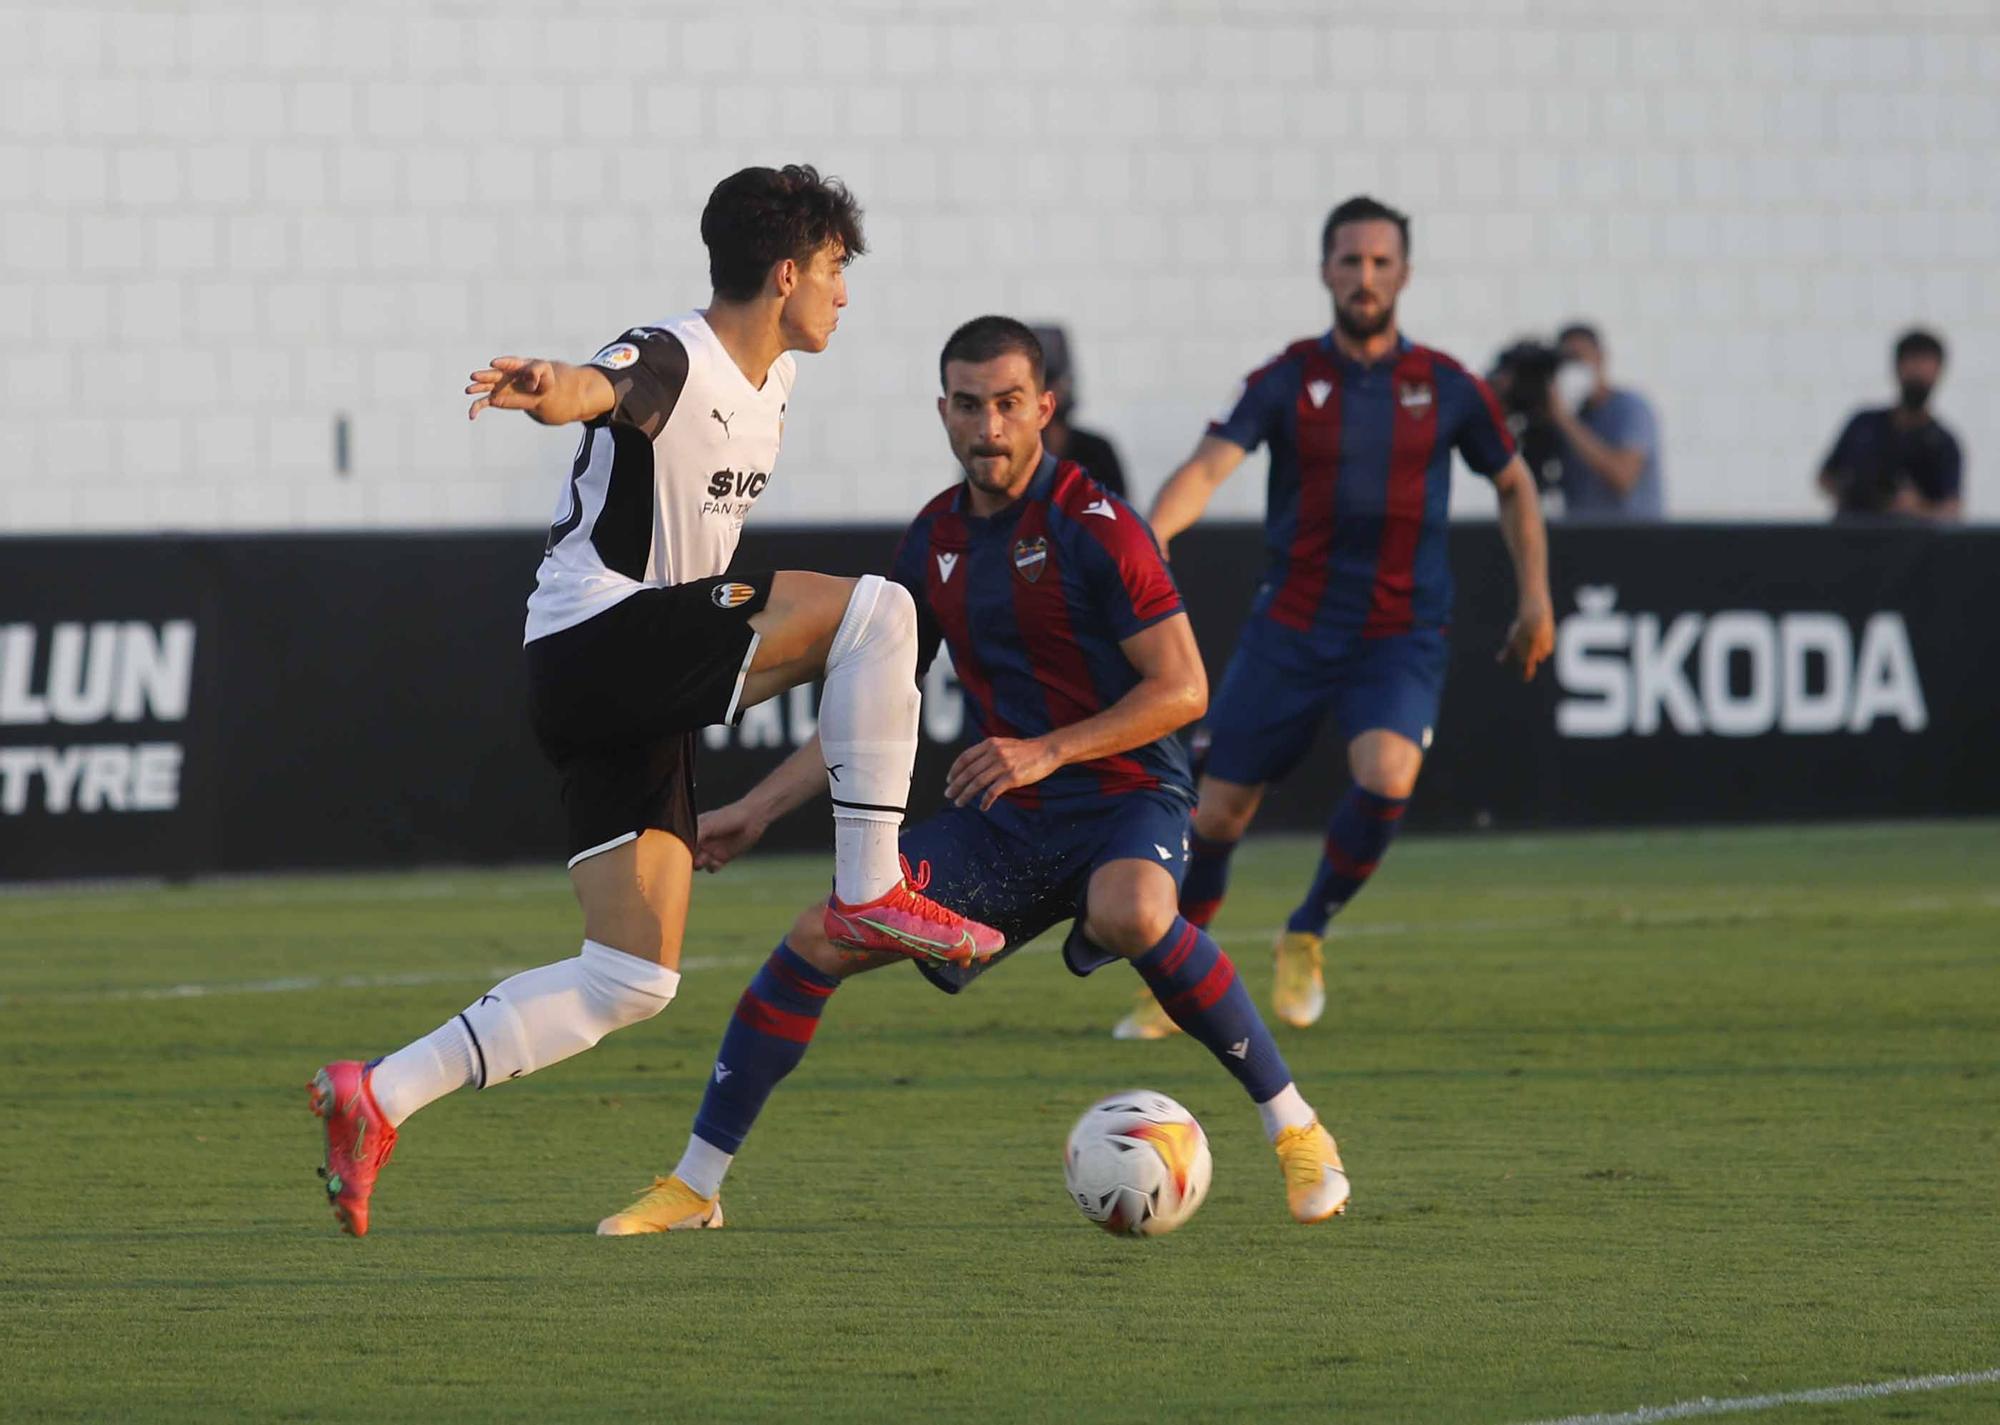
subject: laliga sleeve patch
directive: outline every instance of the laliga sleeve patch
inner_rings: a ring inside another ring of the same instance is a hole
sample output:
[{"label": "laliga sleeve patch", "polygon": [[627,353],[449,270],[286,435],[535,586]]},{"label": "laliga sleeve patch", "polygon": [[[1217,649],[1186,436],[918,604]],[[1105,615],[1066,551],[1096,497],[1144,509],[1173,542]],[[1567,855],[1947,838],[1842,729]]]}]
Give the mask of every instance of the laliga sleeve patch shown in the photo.
[{"label": "laliga sleeve patch", "polygon": [[623,370],[633,365],[639,358],[638,348],[631,343],[621,342],[607,346],[591,359],[588,364],[612,370]]}]

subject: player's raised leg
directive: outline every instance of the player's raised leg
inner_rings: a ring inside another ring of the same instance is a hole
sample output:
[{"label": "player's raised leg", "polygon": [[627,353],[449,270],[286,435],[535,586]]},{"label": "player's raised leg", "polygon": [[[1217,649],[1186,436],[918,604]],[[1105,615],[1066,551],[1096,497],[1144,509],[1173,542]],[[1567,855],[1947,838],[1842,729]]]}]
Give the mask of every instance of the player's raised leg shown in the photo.
[{"label": "player's raised leg", "polygon": [[598,1235],[625,1236],[724,1225],[718,1193],[730,1165],[776,1086],[802,1062],[831,995],[851,975],[895,962],[901,955],[836,948],[827,934],[824,907],[815,907],[801,915],[749,983],[738,1002],[718,1050],[687,1147],[672,1174],[658,1179],[635,1202],[599,1222]]},{"label": "player's raised leg", "polygon": [[579,955],[509,977],[424,1037],[375,1062],[337,1061],[321,1067],[311,1085],[313,1111],[323,1120],[327,1152],[322,1174],[336,1218],[352,1236],[366,1235],[375,1176],[390,1157],[400,1125],[415,1111],[458,1089],[503,1083],[570,1058],[616,1030],[658,1015],[675,998],[691,876],[691,854],[685,840],[663,831],[652,830],[580,861],[571,870],[573,888],[584,912],[585,936]]},{"label": "player's raised leg", "polygon": [[826,907],[827,935],[847,948],[966,962],[1000,950],[999,934],[936,903],[905,882],[897,850],[918,739],[920,695],[916,682],[917,617],[908,589],[873,574],[854,581],[789,570],[774,577],[770,601],[751,622],[759,640],[743,684],[744,707],[825,672],[817,727],[832,802],[835,831],[834,895]]},{"label": "player's raised leg", "polygon": [[1281,1162],[1291,1214],[1300,1222],[1320,1222],[1344,1211],[1351,1190],[1334,1141],[1297,1088],[1279,1050],[1230,961],[1210,937],[1177,911],[1175,878],[1163,867],[1150,861],[1128,858],[1105,862],[1090,875],[1084,933],[1094,944],[1131,961],[1151,992],[1182,1030],[1205,1046],[1251,1097]]}]

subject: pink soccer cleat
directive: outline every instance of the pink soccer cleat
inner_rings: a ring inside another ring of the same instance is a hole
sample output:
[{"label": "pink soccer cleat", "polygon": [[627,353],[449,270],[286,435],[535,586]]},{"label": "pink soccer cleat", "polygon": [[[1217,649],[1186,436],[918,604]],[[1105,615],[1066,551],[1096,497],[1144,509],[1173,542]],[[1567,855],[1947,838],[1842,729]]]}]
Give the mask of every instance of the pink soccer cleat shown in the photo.
[{"label": "pink soccer cleat", "polygon": [[324,1122],[325,1164],[318,1170],[335,1216],[345,1233],[358,1237],[367,1235],[370,1198],[378,1171],[391,1157],[398,1135],[377,1104],[368,1082],[370,1068],[357,1061],[335,1061],[320,1068],[309,1085],[311,1111]]},{"label": "pink soccer cleat", "polygon": [[991,957],[1005,947],[1005,937],[997,930],[963,916],[919,893],[929,882],[929,862],[923,863],[913,881],[907,859],[903,861],[904,878],[884,896],[860,905],[849,905],[832,896],[825,909],[823,925],[828,938],[837,946],[854,950],[898,954],[914,959],[965,965]]}]

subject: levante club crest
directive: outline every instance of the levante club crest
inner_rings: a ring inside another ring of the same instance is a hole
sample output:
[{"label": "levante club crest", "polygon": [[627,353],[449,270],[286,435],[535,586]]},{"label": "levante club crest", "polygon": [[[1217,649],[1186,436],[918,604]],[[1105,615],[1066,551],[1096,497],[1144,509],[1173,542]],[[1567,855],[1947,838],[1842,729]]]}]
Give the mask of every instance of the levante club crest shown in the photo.
[{"label": "levante club crest", "polygon": [[1407,381],[1400,384],[1397,397],[1403,410],[1414,418],[1421,419],[1428,413],[1434,401],[1433,387],[1427,382],[1419,381]]},{"label": "levante club crest", "polygon": [[1038,581],[1046,567],[1047,555],[1047,541],[1043,536],[1019,539],[1013,549],[1014,564],[1020,575],[1029,582]]}]

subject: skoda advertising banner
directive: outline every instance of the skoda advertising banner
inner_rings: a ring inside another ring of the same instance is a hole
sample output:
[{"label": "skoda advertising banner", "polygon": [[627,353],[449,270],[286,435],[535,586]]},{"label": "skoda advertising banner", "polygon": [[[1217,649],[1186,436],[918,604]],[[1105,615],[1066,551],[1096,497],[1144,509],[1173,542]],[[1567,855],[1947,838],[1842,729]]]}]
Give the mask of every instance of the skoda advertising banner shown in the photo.
[{"label": "skoda advertising banner", "polygon": [[[526,727],[519,631],[542,537],[510,533],[0,540],[0,880],[559,859],[557,788]],[[1428,830],[1976,814],[2000,812],[2000,627],[1987,611],[2000,589],[2000,531],[1825,527],[1557,527],[1551,532],[1557,654],[1532,685],[1493,661],[1515,603],[1508,563],[1495,527],[1468,523],[1452,531],[1457,594],[1450,682],[1411,820]],[[1264,564],[1256,528],[1217,525],[1177,540],[1174,565],[1213,679],[1218,680]],[[709,805],[739,793],[814,731],[817,689],[804,686],[706,734],[700,797]],[[896,529],[752,532],[738,563],[858,573],[886,567]],[[1318,829],[1345,777],[1341,736],[1328,726],[1304,764],[1268,799],[1259,828]],[[947,660],[927,675],[913,816],[936,806],[946,766],[970,728]],[[775,828],[770,845],[815,846],[828,839],[821,807]]]}]

